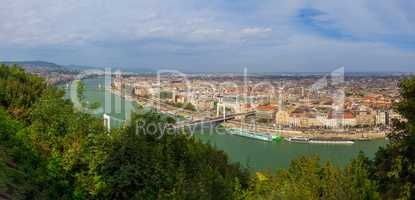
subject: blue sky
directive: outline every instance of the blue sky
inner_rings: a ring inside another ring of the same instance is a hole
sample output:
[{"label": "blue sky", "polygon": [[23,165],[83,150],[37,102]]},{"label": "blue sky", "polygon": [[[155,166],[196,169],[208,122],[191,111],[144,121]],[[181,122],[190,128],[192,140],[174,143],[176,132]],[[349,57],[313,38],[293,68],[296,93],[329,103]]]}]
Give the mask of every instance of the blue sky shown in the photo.
[{"label": "blue sky", "polygon": [[319,0],[308,1],[286,0],[213,0],[209,1],[175,0],[126,0],[122,1],[102,0],[3,0],[0,7],[0,60],[42,60],[65,64],[75,64],[122,68],[174,69],[191,72],[216,71],[240,71],[245,67],[254,72],[308,71],[326,72],[343,66],[346,71],[415,71],[415,2],[411,0],[363,0],[349,1]]}]

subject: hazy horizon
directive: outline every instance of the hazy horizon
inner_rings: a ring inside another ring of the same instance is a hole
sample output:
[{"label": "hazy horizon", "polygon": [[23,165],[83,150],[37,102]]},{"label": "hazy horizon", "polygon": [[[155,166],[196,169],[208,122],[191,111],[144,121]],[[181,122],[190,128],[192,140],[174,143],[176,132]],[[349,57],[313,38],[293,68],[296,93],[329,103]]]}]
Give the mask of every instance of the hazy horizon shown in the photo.
[{"label": "hazy horizon", "polygon": [[[183,73],[195,74],[200,73],[212,74],[219,73],[233,73],[237,74],[240,73],[242,74],[244,70],[244,67],[239,70],[231,71],[226,71],[226,67],[223,71],[218,70],[216,71],[202,71],[182,70],[178,70],[172,67],[163,67],[165,68],[160,67],[156,68],[136,67],[129,67],[107,66],[94,66],[79,64],[67,64],[57,63],[45,60],[0,60],[0,63],[12,63],[35,62],[45,62],[54,64],[71,69],[101,69],[110,68],[113,70],[120,70],[126,72],[146,72],[153,73],[158,71],[156,70],[176,70]],[[327,71],[287,71],[289,70],[283,71],[257,71],[253,68],[246,67],[248,73],[253,74],[265,74],[270,75],[288,73],[305,73],[314,74],[312,73],[320,74],[329,73],[339,68],[332,68]],[[392,69],[376,70],[376,68],[367,68],[368,70],[365,71],[366,68],[360,68],[364,69],[359,71],[357,70],[349,70],[344,66],[344,72],[347,73],[375,73],[373,74],[379,73],[383,74],[392,73],[390,74],[397,73],[411,73],[409,74],[415,73],[415,69],[404,71],[394,70]]]}]

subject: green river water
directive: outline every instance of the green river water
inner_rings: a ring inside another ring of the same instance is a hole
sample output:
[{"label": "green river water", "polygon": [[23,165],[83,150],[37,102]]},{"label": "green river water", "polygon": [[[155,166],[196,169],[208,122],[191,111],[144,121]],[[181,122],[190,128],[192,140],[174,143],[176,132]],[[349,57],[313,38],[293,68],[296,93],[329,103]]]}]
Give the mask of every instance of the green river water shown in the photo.
[{"label": "green river water", "polygon": [[[206,143],[209,143],[217,148],[227,153],[231,161],[235,162],[239,162],[254,171],[273,171],[279,168],[284,168],[288,166],[291,160],[302,155],[318,155],[322,161],[330,161],[339,166],[344,166],[362,150],[368,157],[373,157],[378,148],[386,144],[386,140],[359,141],[351,145],[333,144],[315,144],[293,143],[283,141],[279,143],[258,141],[253,139],[227,134],[223,131],[199,131],[194,134],[194,137]],[[111,96],[111,106],[114,110],[115,105],[122,102],[121,111],[117,112],[113,111],[109,114],[115,118],[125,118],[135,107],[133,102],[123,99],[116,95],[112,94],[102,88],[98,88],[99,83],[104,86],[104,78],[85,79],[84,82],[86,87],[85,96],[91,102],[98,102],[103,106],[105,101],[105,93]],[[118,125],[122,123],[112,119],[112,123]],[[67,97],[69,97],[71,89],[67,89]],[[95,114],[102,117],[102,111]]]}]

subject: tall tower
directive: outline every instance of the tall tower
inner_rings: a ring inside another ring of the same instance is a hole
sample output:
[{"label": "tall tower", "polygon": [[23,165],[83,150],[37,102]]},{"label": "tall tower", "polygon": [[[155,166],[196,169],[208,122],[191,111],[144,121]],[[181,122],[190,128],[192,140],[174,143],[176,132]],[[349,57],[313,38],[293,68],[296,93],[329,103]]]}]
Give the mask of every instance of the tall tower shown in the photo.
[{"label": "tall tower", "polygon": [[109,115],[105,113],[103,115],[103,119],[104,125],[107,129],[109,132],[111,128],[111,119]]}]

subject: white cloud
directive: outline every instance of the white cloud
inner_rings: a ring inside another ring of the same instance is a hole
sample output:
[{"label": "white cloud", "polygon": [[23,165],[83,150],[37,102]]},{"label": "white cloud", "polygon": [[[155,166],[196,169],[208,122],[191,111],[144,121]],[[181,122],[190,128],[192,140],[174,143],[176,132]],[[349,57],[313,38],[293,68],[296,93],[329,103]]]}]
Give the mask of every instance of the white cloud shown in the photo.
[{"label": "white cloud", "polygon": [[415,19],[411,19],[407,17],[415,8],[415,6],[412,2],[412,9],[408,9],[409,3],[411,1],[400,0],[396,1],[382,0],[376,1],[372,0],[354,1],[335,1],[318,0],[310,2],[310,7],[320,10],[328,15],[324,16],[328,18],[343,30],[359,36],[366,37],[374,35],[391,34],[399,35],[402,34],[408,34],[415,35]]},{"label": "white cloud", "polygon": [[[232,65],[241,65],[249,63],[265,66],[302,66],[319,65],[328,67],[336,63],[352,64],[365,63],[372,65],[385,66],[395,62],[407,67],[409,62],[415,62],[411,50],[405,51],[390,45],[386,41],[376,40],[364,41],[373,37],[408,35],[415,38],[415,23],[414,4],[407,1],[366,0],[362,1],[333,1],[319,0],[306,2],[299,0],[270,0],[258,1],[249,13],[235,9],[231,12],[222,4],[230,3],[221,1],[165,0],[129,0],[123,1],[101,0],[3,0],[0,6],[0,48],[11,47],[36,50],[45,46],[59,48],[73,47],[87,54],[106,56],[100,52],[115,53],[120,60],[127,58],[122,55],[138,49],[144,56],[148,50],[153,54],[161,53],[170,54],[161,59],[151,60],[147,63],[170,62],[182,65],[194,63],[202,66],[203,61],[210,62],[214,61]],[[321,36],[313,36],[299,26],[296,16],[301,8],[314,8],[327,14],[314,17],[323,26],[330,26],[363,39],[360,41],[343,41]],[[143,50],[141,44],[134,46],[128,42],[160,39],[160,43],[145,46],[151,48]],[[198,61],[184,59],[179,56],[175,60],[171,54],[177,52],[198,57]],[[105,48],[105,45],[117,43],[116,49]],[[163,39],[174,42],[163,44]]]},{"label": "white cloud", "polygon": [[270,28],[266,28],[252,27],[248,27],[250,28],[245,28],[241,30],[241,33],[247,35],[257,35],[267,33],[269,33],[273,30]]}]

